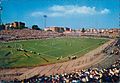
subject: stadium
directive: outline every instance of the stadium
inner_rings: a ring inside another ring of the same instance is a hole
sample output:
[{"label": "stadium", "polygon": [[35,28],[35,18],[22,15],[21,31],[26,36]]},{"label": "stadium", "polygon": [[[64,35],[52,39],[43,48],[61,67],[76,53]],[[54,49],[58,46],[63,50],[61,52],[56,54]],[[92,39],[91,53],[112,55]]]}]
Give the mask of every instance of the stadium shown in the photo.
[{"label": "stadium", "polygon": [[113,0],[58,0],[0,0],[0,83],[120,83],[120,24],[119,20],[120,16],[119,12],[120,6],[120,1],[118,0],[115,1]]},{"label": "stadium", "polygon": [[[35,30],[25,29],[21,29],[23,30],[4,30],[0,32],[1,38],[0,49],[0,68],[1,66],[0,75],[2,80],[6,80],[9,82],[23,82],[27,83],[28,82],[33,83],[40,82],[60,82],[67,81],[71,82],[76,81],[87,82],[87,78],[84,78],[84,76],[79,77],[79,76],[78,72],[83,73],[87,73],[88,71],[89,68],[89,72],[92,73],[96,71],[96,72],[105,73],[106,71],[110,72],[115,70],[119,71],[119,66],[120,50],[119,46],[120,44],[120,39],[118,38],[114,38],[103,36],[99,36],[98,34],[93,36],[86,36],[86,34],[82,35],[78,35],[71,33],[67,34],[55,32],[50,32]],[[99,80],[95,78],[97,77],[100,78],[100,75],[96,73],[97,75],[93,76],[95,77],[92,81],[97,81]],[[115,82],[117,82],[119,78],[116,78]],[[116,62],[115,69],[113,66]],[[102,68],[103,69],[102,72],[100,72]],[[110,68],[109,70],[105,68]],[[69,77],[71,75],[74,77]],[[90,81],[90,77],[89,79],[88,83]],[[118,73],[117,71],[117,76],[119,73],[119,72]],[[104,81],[106,80],[101,80]]]}]

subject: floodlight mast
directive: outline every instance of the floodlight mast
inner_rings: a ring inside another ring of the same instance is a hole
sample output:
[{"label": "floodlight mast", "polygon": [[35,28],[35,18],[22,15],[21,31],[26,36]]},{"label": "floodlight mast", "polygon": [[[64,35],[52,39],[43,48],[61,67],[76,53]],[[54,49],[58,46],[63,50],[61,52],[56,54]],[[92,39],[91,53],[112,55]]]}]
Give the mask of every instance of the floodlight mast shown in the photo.
[{"label": "floodlight mast", "polygon": [[2,0],[0,0],[0,25],[2,25],[2,9],[3,11],[2,4]]},{"label": "floodlight mast", "polygon": [[43,15],[44,19],[44,28],[46,28],[46,21],[47,15]]}]

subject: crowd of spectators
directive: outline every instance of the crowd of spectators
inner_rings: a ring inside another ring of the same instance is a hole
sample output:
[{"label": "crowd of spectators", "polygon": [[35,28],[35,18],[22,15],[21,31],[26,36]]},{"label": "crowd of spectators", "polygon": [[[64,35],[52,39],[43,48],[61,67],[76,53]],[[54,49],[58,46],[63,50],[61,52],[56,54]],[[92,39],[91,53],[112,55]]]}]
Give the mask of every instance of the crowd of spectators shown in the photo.
[{"label": "crowd of spectators", "polygon": [[68,36],[73,37],[86,36],[95,37],[93,36],[98,37],[107,37],[108,39],[108,36],[104,36],[103,34],[103,36],[96,34],[90,35],[92,34],[82,34],[79,32],[75,32],[65,33],[61,33],[50,31],[44,31],[38,30],[28,29],[24,29],[18,30],[20,29],[16,29],[14,30],[4,30],[0,31],[0,40],[8,40],[6,41],[15,40],[20,40],[33,39],[37,39],[48,38],[53,37]]},{"label": "crowd of spectators", "polygon": [[[120,39],[117,40],[111,43],[105,49],[104,48],[102,52],[108,54],[110,53],[110,54],[114,54],[115,50],[112,50],[110,52],[108,52],[109,49],[113,48],[113,46],[117,46],[117,45],[120,45],[118,43],[120,41]],[[118,47],[117,48],[118,48]],[[111,52],[111,53],[110,52]]]},{"label": "crowd of spectators", "polygon": [[6,30],[0,31],[0,39],[3,40],[20,40],[24,39],[22,40],[29,39],[40,39],[44,38],[57,37],[61,35],[61,34],[57,32],[45,31],[36,30],[28,29],[24,29],[20,30]]}]

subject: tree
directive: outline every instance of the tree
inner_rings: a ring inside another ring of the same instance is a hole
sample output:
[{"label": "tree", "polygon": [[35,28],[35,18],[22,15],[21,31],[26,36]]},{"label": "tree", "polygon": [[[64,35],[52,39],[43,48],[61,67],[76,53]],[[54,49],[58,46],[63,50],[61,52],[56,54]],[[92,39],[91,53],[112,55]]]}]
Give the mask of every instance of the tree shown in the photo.
[{"label": "tree", "polygon": [[8,25],[7,29],[10,30],[14,30],[15,28],[13,26],[9,27]]},{"label": "tree", "polygon": [[5,25],[3,24],[0,25],[0,30],[4,30],[5,29]]},{"label": "tree", "polygon": [[85,31],[85,29],[83,27],[81,31],[83,34]]},{"label": "tree", "polygon": [[33,24],[32,29],[37,30],[42,30],[37,26],[39,25],[34,25]]},{"label": "tree", "polygon": [[18,26],[13,29],[24,29],[26,27],[22,26]]}]

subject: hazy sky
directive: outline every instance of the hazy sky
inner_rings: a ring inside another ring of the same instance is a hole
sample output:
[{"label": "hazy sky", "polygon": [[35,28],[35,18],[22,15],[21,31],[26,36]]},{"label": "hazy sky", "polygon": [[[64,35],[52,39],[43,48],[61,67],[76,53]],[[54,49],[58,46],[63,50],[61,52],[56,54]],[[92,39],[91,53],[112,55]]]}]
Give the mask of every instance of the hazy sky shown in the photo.
[{"label": "hazy sky", "polygon": [[42,28],[44,27],[44,19],[43,15],[47,15],[47,26],[61,26],[74,28],[78,29],[83,27],[87,28],[91,27],[100,28],[115,28],[115,27],[119,28],[119,22],[120,4],[120,0],[3,0],[2,4],[3,8],[2,17],[4,23],[12,22],[17,21],[21,21],[26,23],[26,26],[30,27],[34,24],[40,25],[38,26]]}]

